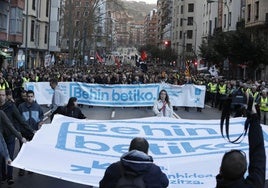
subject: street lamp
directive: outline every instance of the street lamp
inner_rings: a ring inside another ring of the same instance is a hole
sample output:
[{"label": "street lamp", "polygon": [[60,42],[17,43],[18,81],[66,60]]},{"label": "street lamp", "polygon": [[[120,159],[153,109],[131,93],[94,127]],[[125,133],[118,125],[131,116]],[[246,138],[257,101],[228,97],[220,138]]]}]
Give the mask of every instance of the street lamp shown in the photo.
[{"label": "street lamp", "polygon": [[229,31],[229,17],[230,9],[228,5],[227,6],[227,1],[223,2],[224,1],[209,0],[207,0],[207,2],[208,4],[216,2],[224,4],[225,8],[226,7],[228,12],[226,16],[227,24],[227,31]]}]

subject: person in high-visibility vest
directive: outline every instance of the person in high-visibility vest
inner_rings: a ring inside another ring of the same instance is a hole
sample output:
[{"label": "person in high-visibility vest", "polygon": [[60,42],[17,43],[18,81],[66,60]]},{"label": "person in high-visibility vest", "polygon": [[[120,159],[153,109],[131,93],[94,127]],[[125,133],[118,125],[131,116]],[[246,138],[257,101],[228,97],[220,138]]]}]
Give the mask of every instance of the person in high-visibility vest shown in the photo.
[{"label": "person in high-visibility vest", "polygon": [[260,117],[264,124],[266,124],[266,118],[268,114],[268,103],[267,90],[263,90],[262,93],[260,100],[260,109],[261,117]]},{"label": "person in high-visibility vest", "polygon": [[215,100],[219,102],[217,102],[219,105],[219,110],[221,110],[223,105],[223,103],[226,99],[227,95],[226,96],[227,92],[227,86],[225,82],[223,81],[225,80],[220,80],[220,82],[218,86],[218,91],[217,100]]},{"label": "person in high-visibility vest", "polygon": [[216,98],[218,90],[218,83],[216,79],[214,78],[213,77],[212,82],[209,86],[209,90],[210,94],[211,105],[212,107],[216,107]]}]

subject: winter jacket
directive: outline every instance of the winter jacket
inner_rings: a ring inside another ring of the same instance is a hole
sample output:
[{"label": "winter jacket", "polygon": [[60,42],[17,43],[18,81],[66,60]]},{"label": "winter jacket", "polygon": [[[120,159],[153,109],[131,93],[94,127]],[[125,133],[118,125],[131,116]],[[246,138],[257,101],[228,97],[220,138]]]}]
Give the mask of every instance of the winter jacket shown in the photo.
[{"label": "winter jacket", "polygon": [[0,106],[0,110],[3,110],[10,120],[15,128],[26,138],[30,140],[33,135],[33,130],[27,123],[23,118],[20,113],[18,109],[14,103],[7,101],[4,105]]},{"label": "winter jacket", "polygon": [[37,130],[39,129],[38,125],[42,120],[43,122],[44,115],[43,111],[40,105],[35,102],[30,103],[26,102],[23,103],[18,106],[19,112],[20,112],[26,121],[30,126],[33,130]]},{"label": "winter jacket", "polygon": [[[140,175],[143,175],[143,179],[145,184],[147,188],[163,188],[168,187],[169,183],[169,181],[166,175],[161,171],[160,167],[159,167],[153,163],[153,161],[152,157],[140,151],[136,150],[133,150],[127,153],[126,153],[122,156],[120,161],[126,171],[130,171]],[[121,176],[120,165],[118,162],[110,165],[106,170],[103,178],[99,183],[99,188],[115,188],[117,183]]]},{"label": "winter jacket", "polygon": [[259,120],[257,114],[252,115],[252,116],[250,120],[250,125],[248,134],[249,146],[249,160],[248,175],[246,178],[242,178],[237,180],[229,181],[223,179],[220,174],[216,176],[217,184],[216,188],[264,188],[265,183],[266,161],[266,160],[263,135]]},{"label": "winter jacket", "polygon": [[11,138],[9,137],[13,136],[17,137],[21,142],[22,140],[22,135],[16,130],[11,122],[7,116],[4,111],[0,110],[0,131],[5,139],[5,140]]}]

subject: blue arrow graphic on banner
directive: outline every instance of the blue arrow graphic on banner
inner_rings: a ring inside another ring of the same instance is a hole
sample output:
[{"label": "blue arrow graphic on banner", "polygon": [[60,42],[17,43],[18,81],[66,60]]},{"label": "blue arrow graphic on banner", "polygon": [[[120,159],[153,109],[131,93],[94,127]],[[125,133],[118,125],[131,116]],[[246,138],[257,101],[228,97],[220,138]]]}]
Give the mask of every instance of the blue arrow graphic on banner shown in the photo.
[{"label": "blue arrow graphic on banner", "polygon": [[110,164],[111,163],[106,163],[100,164],[99,161],[93,161],[93,163],[92,168],[99,169],[106,169]]},{"label": "blue arrow graphic on banner", "polygon": [[70,170],[73,171],[82,171],[86,174],[90,174],[91,170],[91,168],[82,166],[75,165],[71,165],[72,168],[74,168]]}]

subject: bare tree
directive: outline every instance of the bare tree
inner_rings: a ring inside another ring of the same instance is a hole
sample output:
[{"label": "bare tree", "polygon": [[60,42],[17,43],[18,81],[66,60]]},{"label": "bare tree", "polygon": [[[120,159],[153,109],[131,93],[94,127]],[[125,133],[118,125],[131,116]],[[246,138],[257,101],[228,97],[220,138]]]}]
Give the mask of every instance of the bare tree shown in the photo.
[{"label": "bare tree", "polygon": [[117,11],[121,11],[124,9],[120,0],[93,0],[89,1],[81,0],[80,1],[66,0],[64,6],[63,4],[61,12],[62,14],[62,22],[63,36],[66,40],[65,46],[68,51],[69,61],[76,59],[80,59],[81,62],[85,55],[90,53],[90,50],[95,52],[96,48],[96,42],[103,40],[104,36],[106,36],[106,41],[109,31],[107,24],[112,23],[110,22],[111,16],[111,12]]}]

